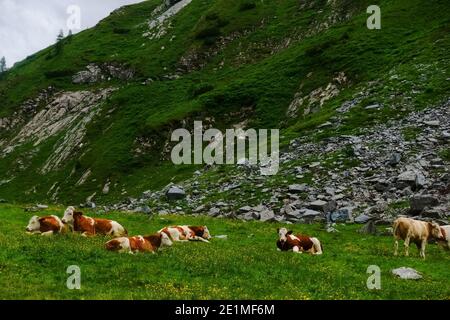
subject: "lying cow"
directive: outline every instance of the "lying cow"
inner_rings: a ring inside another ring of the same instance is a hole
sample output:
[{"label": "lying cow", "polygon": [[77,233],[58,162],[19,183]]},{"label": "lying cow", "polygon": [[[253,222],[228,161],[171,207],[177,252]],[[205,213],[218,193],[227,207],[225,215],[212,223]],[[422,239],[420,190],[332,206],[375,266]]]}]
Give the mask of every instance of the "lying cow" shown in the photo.
[{"label": "lying cow", "polygon": [[104,219],[100,219],[84,216],[82,212],[77,212],[74,207],[68,207],[65,212],[63,217],[62,222],[71,226],[73,231],[77,232],[81,232],[83,236],[93,236],[99,234],[104,235],[108,235],[118,237],[126,236],[128,233],[126,229],[116,221]]},{"label": "lying cow", "polygon": [[450,249],[450,225],[446,225],[448,226],[441,226],[441,229],[442,237],[438,239],[437,240],[438,245],[440,245],[447,249]]},{"label": "lying cow", "polygon": [[168,235],[172,241],[184,242],[191,241],[201,241],[209,243],[208,239],[211,239],[211,236],[207,227],[205,226],[174,226],[170,227],[165,227],[158,232],[164,233]]},{"label": "lying cow", "polygon": [[416,244],[417,247],[420,251],[420,256],[425,259],[425,250],[428,240],[435,239],[437,240],[443,238],[442,232],[440,227],[437,223],[433,222],[428,222],[415,220],[410,218],[401,217],[395,220],[393,226],[393,232],[395,243],[394,255],[398,255],[398,243],[399,239],[404,240],[405,256],[409,256],[409,246],[411,241]]},{"label": "lying cow", "polygon": [[112,251],[116,251],[120,253],[126,253],[133,254],[137,252],[150,252],[154,253],[160,248],[164,246],[172,246],[172,242],[168,236],[164,233],[157,233],[157,234],[146,236],[122,237],[111,240],[107,242],[105,246],[107,250]]},{"label": "lying cow", "polygon": [[52,216],[47,216],[43,217],[33,216],[30,220],[28,225],[26,228],[27,233],[32,234],[39,234],[43,236],[49,236],[54,234],[61,233],[65,232],[66,228],[60,218],[54,215],[50,215]]},{"label": "lying cow", "polygon": [[289,231],[285,228],[281,228],[277,230],[279,237],[277,242],[277,246],[279,251],[288,251],[292,250],[293,252],[300,253],[305,252],[310,253],[316,255],[321,255],[323,252],[322,243],[316,238],[298,234],[293,236],[293,231]]}]

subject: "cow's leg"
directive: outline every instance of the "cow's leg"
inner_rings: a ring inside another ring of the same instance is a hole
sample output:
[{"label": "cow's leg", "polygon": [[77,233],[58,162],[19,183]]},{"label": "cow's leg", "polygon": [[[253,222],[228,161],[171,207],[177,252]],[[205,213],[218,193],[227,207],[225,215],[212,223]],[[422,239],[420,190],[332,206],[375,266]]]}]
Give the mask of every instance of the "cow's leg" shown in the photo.
[{"label": "cow's leg", "polygon": [[404,244],[405,252],[405,256],[409,256],[409,249],[410,241],[410,237],[408,234],[407,237],[405,239]]},{"label": "cow's leg", "polygon": [[302,252],[298,246],[294,246],[293,248],[293,252],[301,254]]},{"label": "cow's leg", "polygon": [[190,240],[193,241],[200,241],[208,243],[210,243],[207,239],[201,238],[203,237],[193,236],[195,237],[191,237]]},{"label": "cow's leg", "polygon": [[41,233],[41,236],[52,236],[53,235],[53,231],[49,231],[47,232]]},{"label": "cow's leg", "polygon": [[395,238],[394,241],[394,256],[397,256],[398,255],[398,251],[399,243],[398,238]]},{"label": "cow's leg", "polygon": [[422,240],[421,244],[420,255],[424,260],[425,258],[425,251],[427,240]]}]

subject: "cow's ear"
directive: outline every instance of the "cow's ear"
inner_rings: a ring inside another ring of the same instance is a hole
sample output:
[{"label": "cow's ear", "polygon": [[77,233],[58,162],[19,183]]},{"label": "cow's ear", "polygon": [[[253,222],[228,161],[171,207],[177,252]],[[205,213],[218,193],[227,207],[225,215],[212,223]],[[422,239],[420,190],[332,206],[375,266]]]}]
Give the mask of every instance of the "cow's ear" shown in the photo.
[{"label": "cow's ear", "polygon": [[287,235],[289,235],[293,234],[293,231],[291,230],[290,229],[287,233]]}]

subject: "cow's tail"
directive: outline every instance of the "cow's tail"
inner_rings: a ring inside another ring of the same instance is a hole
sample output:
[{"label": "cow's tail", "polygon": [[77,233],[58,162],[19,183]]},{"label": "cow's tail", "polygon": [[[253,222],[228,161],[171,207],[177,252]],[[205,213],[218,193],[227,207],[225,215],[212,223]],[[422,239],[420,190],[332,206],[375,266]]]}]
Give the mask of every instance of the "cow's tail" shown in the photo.
[{"label": "cow's tail", "polygon": [[319,255],[323,254],[323,248],[322,243],[318,240],[320,239],[315,238],[311,238],[312,243],[313,241],[314,249],[314,253],[315,255]]},{"label": "cow's tail", "polygon": [[395,220],[393,224],[393,234],[394,238],[397,238],[397,231],[399,224],[398,220]]}]

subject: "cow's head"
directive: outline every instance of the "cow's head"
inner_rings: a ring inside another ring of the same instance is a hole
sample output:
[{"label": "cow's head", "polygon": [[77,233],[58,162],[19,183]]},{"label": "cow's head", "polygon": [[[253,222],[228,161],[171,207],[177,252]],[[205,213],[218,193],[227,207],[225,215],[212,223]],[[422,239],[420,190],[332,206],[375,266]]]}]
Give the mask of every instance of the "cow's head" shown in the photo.
[{"label": "cow's head", "polygon": [[439,239],[443,238],[442,230],[441,229],[439,224],[435,222],[429,222],[429,226],[431,231],[431,237],[436,238],[434,239]]},{"label": "cow's head", "polygon": [[33,216],[29,221],[27,228],[26,226],[26,231],[28,232],[39,231],[40,229],[40,224],[39,217],[37,216]]},{"label": "cow's head", "polygon": [[74,218],[75,209],[72,205],[65,210],[64,215],[62,219],[62,222],[65,224],[73,224]]},{"label": "cow's head", "polygon": [[200,237],[204,239],[208,240],[212,238],[208,228],[207,226],[189,226],[188,228],[193,232],[195,236]]},{"label": "cow's head", "polygon": [[207,226],[204,226],[203,235],[202,237],[207,240],[211,239],[212,237]]},{"label": "cow's head", "polygon": [[165,232],[160,232],[161,242],[161,246],[172,246],[173,243],[169,237]]},{"label": "cow's head", "polygon": [[277,229],[278,234],[279,238],[279,240],[281,243],[285,243],[287,240],[287,236],[292,234],[293,232],[294,231],[290,231],[284,227],[282,228]]}]

